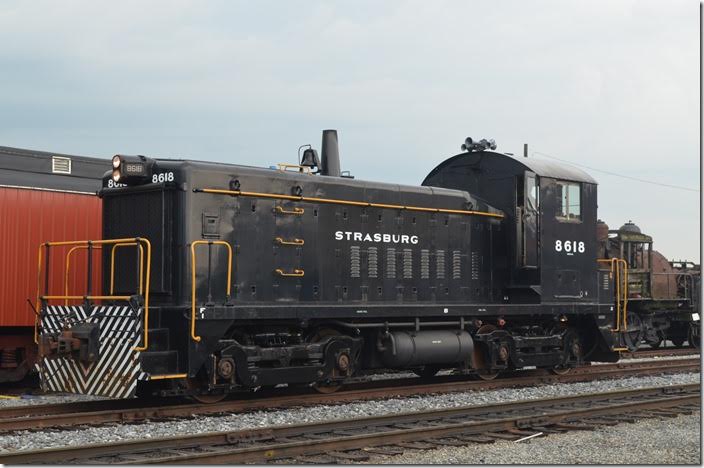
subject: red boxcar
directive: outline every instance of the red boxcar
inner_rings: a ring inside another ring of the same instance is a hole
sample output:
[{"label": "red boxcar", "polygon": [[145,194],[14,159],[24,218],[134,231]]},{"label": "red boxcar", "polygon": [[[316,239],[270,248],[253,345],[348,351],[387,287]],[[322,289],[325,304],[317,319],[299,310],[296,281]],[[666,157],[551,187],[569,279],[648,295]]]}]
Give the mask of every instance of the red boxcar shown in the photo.
[{"label": "red boxcar", "polygon": [[[34,365],[36,354],[34,339],[34,312],[27,299],[36,307],[38,278],[38,247],[45,241],[101,239],[101,201],[96,195],[102,176],[110,167],[109,160],[0,147],[0,382],[21,380]],[[48,290],[53,294],[63,295],[66,289],[72,292],[85,290],[87,267],[86,249],[77,249],[70,253],[69,270],[66,270],[66,258],[71,248],[54,248],[50,255],[51,283]],[[99,272],[100,255],[95,255],[94,272]],[[100,284],[98,276],[93,278],[96,286]]]}]

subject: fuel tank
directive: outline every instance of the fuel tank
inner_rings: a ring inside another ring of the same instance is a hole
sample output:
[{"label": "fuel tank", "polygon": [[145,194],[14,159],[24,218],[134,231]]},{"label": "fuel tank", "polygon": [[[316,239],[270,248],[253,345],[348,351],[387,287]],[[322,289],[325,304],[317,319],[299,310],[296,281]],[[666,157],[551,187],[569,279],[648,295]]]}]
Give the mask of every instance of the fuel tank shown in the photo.
[{"label": "fuel tank", "polygon": [[473,351],[473,341],[469,333],[465,331],[427,330],[410,332],[406,331],[399,331],[386,333],[380,336],[380,350],[382,354],[382,363],[391,368],[408,368],[432,364],[454,364],[468,361]]}]

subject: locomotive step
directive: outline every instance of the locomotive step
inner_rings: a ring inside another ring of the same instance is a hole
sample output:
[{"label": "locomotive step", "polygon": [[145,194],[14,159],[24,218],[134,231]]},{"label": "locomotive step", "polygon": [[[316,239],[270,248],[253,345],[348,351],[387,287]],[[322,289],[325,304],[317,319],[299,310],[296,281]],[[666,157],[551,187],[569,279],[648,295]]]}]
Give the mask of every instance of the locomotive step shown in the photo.
[{"label": "locomotive step", "polygon": [[149,330],[149,345],[148,352],[153,352],[170,351],[170,345],[169,328],[154,328]]},{"label": "locomotive step", "polygon": [[178,373],[178,352],[173,350],[168,351],[146,351],[141,353],[140,356],[142,370],[149,374],[156,375],[174,374]]}]

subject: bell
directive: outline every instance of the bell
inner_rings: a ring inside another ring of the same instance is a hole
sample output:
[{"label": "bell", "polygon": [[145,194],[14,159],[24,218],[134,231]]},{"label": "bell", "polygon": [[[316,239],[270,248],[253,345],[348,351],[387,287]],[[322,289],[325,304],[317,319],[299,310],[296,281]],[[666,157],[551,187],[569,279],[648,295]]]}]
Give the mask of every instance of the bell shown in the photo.
[{"label": "bell", "polygon": [[316,149],[308,148],[303,152],[303,156],[300,165],[308,167],[320,167],[320,162]]}]

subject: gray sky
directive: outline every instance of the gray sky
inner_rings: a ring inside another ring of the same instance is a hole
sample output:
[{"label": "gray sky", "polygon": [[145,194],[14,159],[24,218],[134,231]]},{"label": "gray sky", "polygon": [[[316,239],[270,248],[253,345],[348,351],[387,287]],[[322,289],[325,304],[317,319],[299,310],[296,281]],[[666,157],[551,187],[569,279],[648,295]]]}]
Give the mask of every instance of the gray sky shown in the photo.
[{"label": "gray sky", "polygon": [[[2,0],[0,10],[0,145],[106,157],[119,153],[166,157],[187,157],[263,166],[295,161],[297,146],[307,143],[320,147],[320,129],[337,128],[340,133],[342,167],[360,178],[418,185],[435,165],[456,153],[465,136],[495,138],[501,151],[521,154],[523,142],[532,150],[606,171],[697,189],[699,185],[699,3],[694,0],[642,1],[349,1],[24,1]],[[630,219],[655,238],[655,247],[668,257],[699,259],[699,194],[588,171],[599,181],[599,214],[613,229]]]}]

